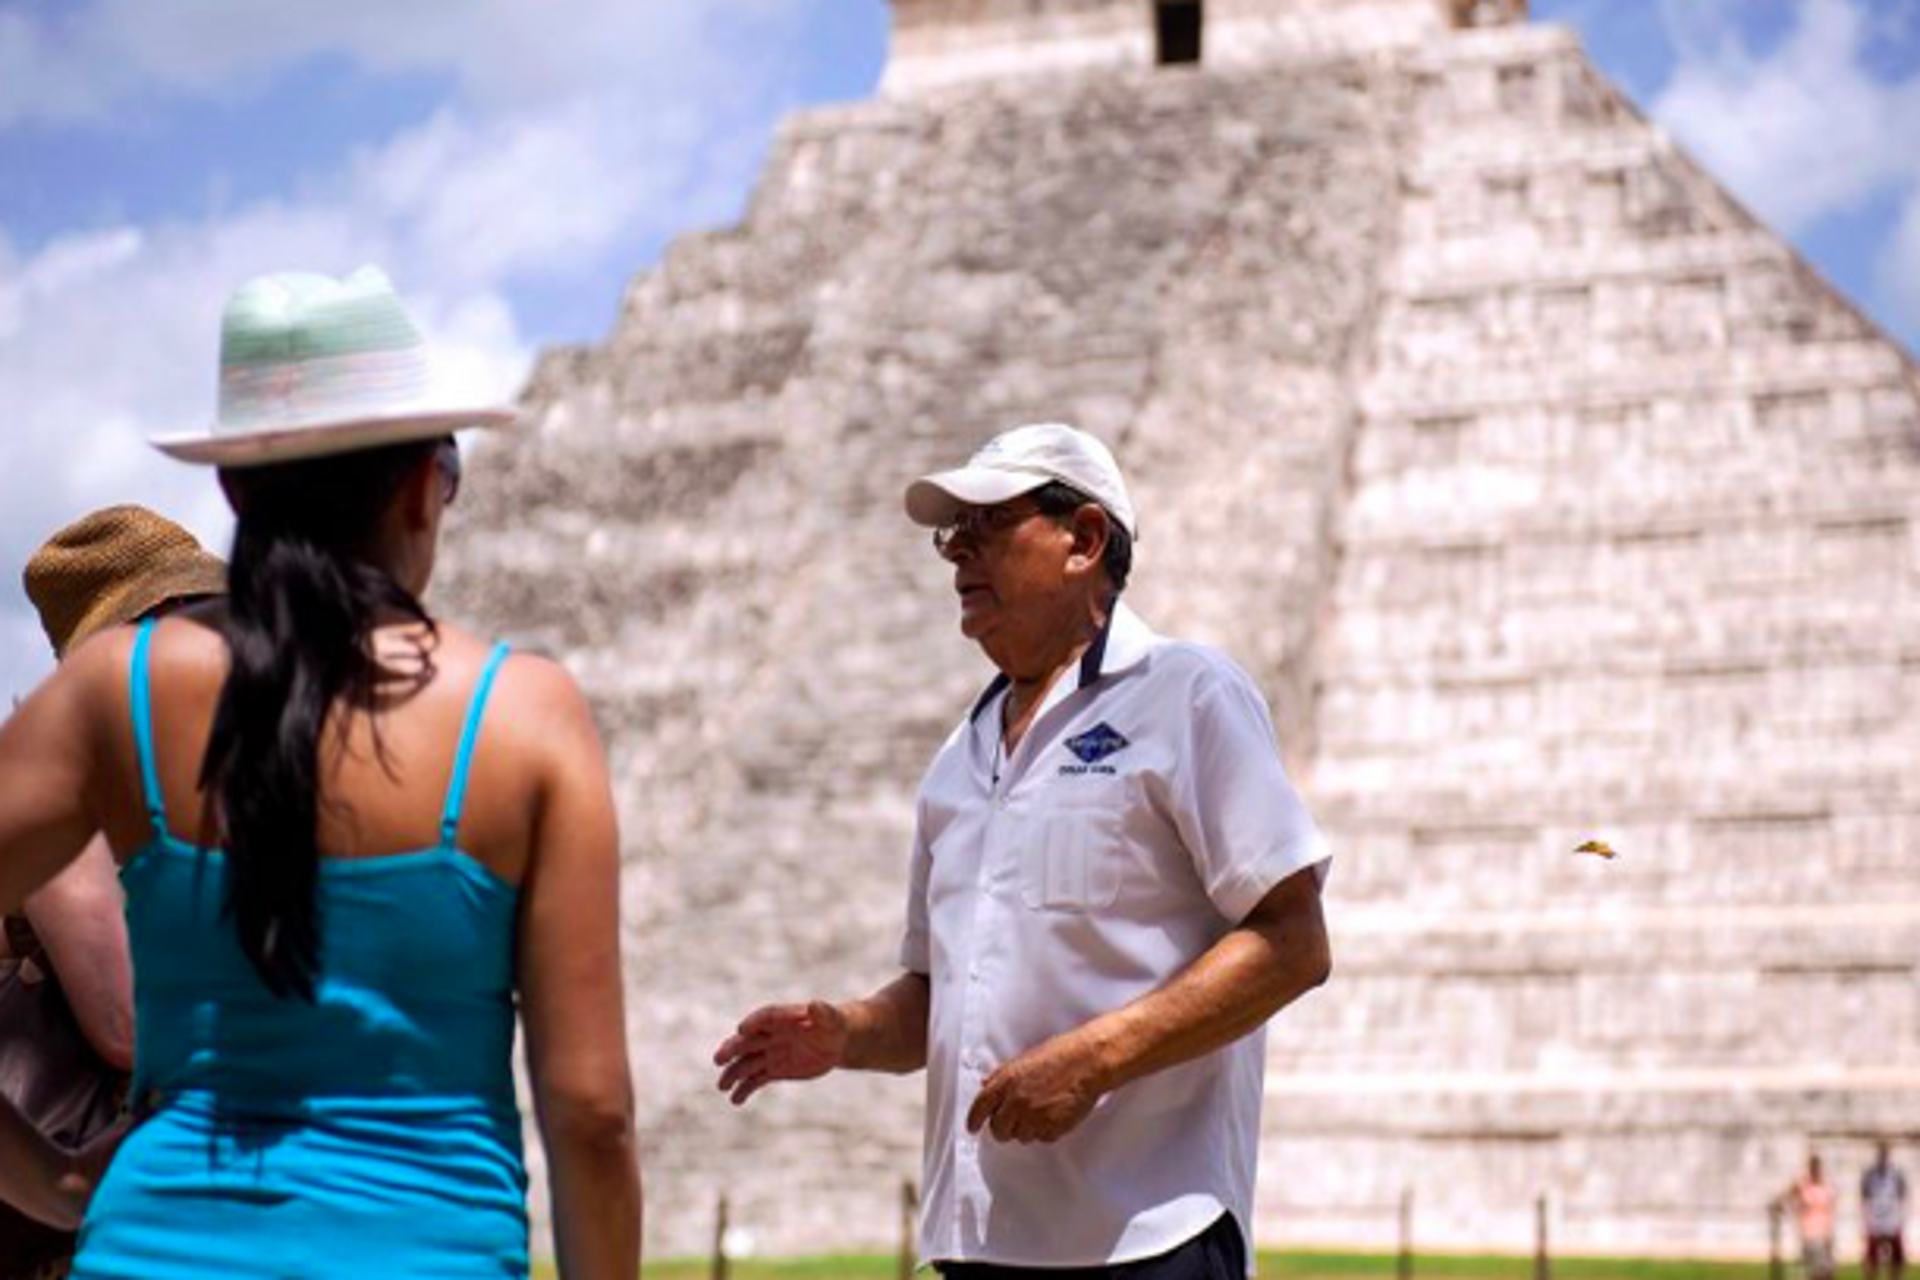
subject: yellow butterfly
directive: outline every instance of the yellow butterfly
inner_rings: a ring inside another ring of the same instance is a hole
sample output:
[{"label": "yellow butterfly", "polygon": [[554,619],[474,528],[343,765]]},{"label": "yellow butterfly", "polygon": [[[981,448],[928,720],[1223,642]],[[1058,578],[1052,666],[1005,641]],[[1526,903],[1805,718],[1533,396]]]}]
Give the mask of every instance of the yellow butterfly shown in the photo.
[{"label": "yellow butterfly", "polygon": [[1604,841],[1596,840],[1588,840],[1575,848],[1574,853],[1590,854],[1607,859],[1611,859],[1617,856],[1615,850]]}]

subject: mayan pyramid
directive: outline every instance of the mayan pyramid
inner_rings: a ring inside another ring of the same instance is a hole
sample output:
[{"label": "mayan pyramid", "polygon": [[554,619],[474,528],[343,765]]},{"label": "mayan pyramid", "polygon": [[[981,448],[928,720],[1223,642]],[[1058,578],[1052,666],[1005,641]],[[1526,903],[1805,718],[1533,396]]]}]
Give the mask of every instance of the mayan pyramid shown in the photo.
[{"label": "mayan pyramid", "polygon": [[[901,1180],[918,1174],[921,1081],[850,1077],[768,1094],[736,1113],[712,1089],[708,1053],[741,1012],[766,999],[862,994],[893,974],[913,792],[927,758],[991,673],[958,632],[948,572],[899,512],[902,482],[1017,421],[1069,418],[1113,442],[1132,478],[1143,531],[1131,600],[1160,630],[1220,644],[1250,669],[1272,700],[1287,760],[1333,838],[1334,981],[1275,1024],[1257,1225],[1263,1244],[1390,1244],[1405,1190],[1422,1245],[1526,1250],[1542,1193],[1559,1248],[1633,1253],[1764,1249],[1763,1204],[1815,1143],[1846,1187],[1874,1133],[1920,1134],[1920,382],[1914,364],[1598,75],[1573,36],[1507,5],[1420,0],[894,0],[894,53],[877,99],[788,119],[742,225],[681,240],[633,284],[604,344],[546,353],[524,394],[525,429],[481,451],[447,548],[439,607],[562,657],[589,687],[612,749],[625,838],[633,1024],[654,1254],[704,1251],[720,1194],[761,1251],[892,1246]],[[1612,862],[1570,852],[1591,836],[1620,851]]]}]

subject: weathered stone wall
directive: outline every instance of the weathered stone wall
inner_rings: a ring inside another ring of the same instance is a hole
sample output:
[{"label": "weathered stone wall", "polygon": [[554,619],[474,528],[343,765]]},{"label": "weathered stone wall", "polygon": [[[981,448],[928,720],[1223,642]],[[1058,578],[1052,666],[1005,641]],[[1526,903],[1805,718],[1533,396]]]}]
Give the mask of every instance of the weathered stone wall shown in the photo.
[{"label": "weathered stone wall", "polygon": [[[1517,29],[1460,36],[1409,66],[1419,106],[1363,411],[1318,669],[1313,797],[1349,857],[1336,884],[1340,987],[1281,1024],[1268,1166],[1313,1169],[1275,1188],[1279,1230],[1294,1237],[1380,1240],[1407,1185],[1430,1240],[1525,1246],[1536,1193],[1550,1195],[1564,1244],[1626,1251],[1762,1247],[1764,1201],[1814,1141],[1846,1163],[1871,1134],[1910,1131],[1920,1119],[1920,788],[1909,764],[1920,741],[1915,483],[1920,442],[1913,367],[1604,85],[1561,32]],[[1614,864],[1569,855],[1590,834],[1623,851]]]},{"label": "weathered stone wall", "polygon": [[[792,119],[742,226],[682,241],[634,285],[605,345],[549,354],[525,394],[526,430],[477,451],[437,597],[443,608],[558,654],[590,689],[611,746],[622,811],[636,1058],[655,1253],[702,1250],[717,1194],[769,1250],[889,1245],[920,1140],[918,1081],[843,1079],[765,1095],[739,1114],[712,1090],[708,1053],[738,1015],[761,1000],[863,992],[892,974],[912,795],[921,767],[990,672],[956,633],[947,571],[898,510],[903,481],[1022,419],[1069,417],[1113,441],[1133,480],[1144,528],[1133,596],[1161,629],[1223,644],[1273,698],[1288,760],[1335,837],[1336,982],[1275,1024],[1259,1227],[1264,1241],[1386,1242],[1405,1186],[1428,1244],[1526,1247],[1534,1194],[1553,1197],[1556,1238],[1572,1249],[1750,1249],[1761,1245],[1759,1205],[1814,1138],[1845,1161],[1871,1133],[1920,1124],[1920,785],[1911,766],[1920,743],[1920,405],[1912,366],[1618,99],[1562,31],[1514,28],[1450,33],[1424,49],[1285,64],[991,80]],[[1568,852],[1592,834],[1623,851],[1611,864]]]},{"label": "weathered stone wall", "polygon": [[[891,53],[881,93],[898,97],[983,80],[1145,68],[1157,61],[1153,0],[893,0],[894,27]],[[1217,66],[1254,65],[1285,58],[1409,48],[1441,34],[1448,26],[1506,17],[1510,0],[1461,5],[1460,0],[1205,0],[1206,61]]]}]

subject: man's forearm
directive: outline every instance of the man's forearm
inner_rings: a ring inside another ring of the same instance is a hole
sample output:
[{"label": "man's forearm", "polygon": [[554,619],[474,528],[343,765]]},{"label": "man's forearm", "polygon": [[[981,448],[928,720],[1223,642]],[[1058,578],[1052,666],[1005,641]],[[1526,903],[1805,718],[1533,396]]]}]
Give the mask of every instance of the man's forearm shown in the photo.
[{"label": "man's forearm", "polygon": [[908,972],[864,999],[849,1002],[839,1006],[848,1023],[848,1041],[841,1066],[852,1069],[904,1074],[925,1068],[927,1057],[927,1032],[930,1007],[930,987],[928,977]]},{"label": "man's forearm", "polygon": [[1102,1093],[1212,1052],[1254,1031],[1295,999],[1324,982],[1330,971],[1330,951],[1311,868],[1279,885],[1258,908],[1164,987],[1080,1028],[1097,1062]]},{"label": "man's forearm", "polygon": [[96,836],[72,864],[25,901],[24,911],[35,930],[86,1039],[104,1061],[122,1071],[131,1071],[133,1054],[133,1021],[131,960],[114,858],[103,836]]}]

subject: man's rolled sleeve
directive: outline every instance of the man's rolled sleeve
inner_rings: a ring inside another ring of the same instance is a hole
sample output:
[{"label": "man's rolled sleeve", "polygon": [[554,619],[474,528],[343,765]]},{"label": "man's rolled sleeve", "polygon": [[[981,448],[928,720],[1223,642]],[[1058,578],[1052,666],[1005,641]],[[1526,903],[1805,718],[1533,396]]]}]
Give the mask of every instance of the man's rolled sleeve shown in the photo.
[{"label": "man's rolled sleeve", "polygon": [[1208,895],[1225,918],[1236,923],[1245,918],[1276,884],[1312,865],[1323,880],[1331,852],[1282,765],[1273,727],[1263,700],[1243,673],[1231,667],[1211,672],[1196,685],[1181,768],[1175,774],[1175,821]]},{"label": "man's rolled sleeve", "polygon": [[931,869],[931,856],[921,812],[917,809],[911,848],[905,921],[899,952],[899,962],[906,971],[926,975],[931,973],[929,914],[927,895]]}]

